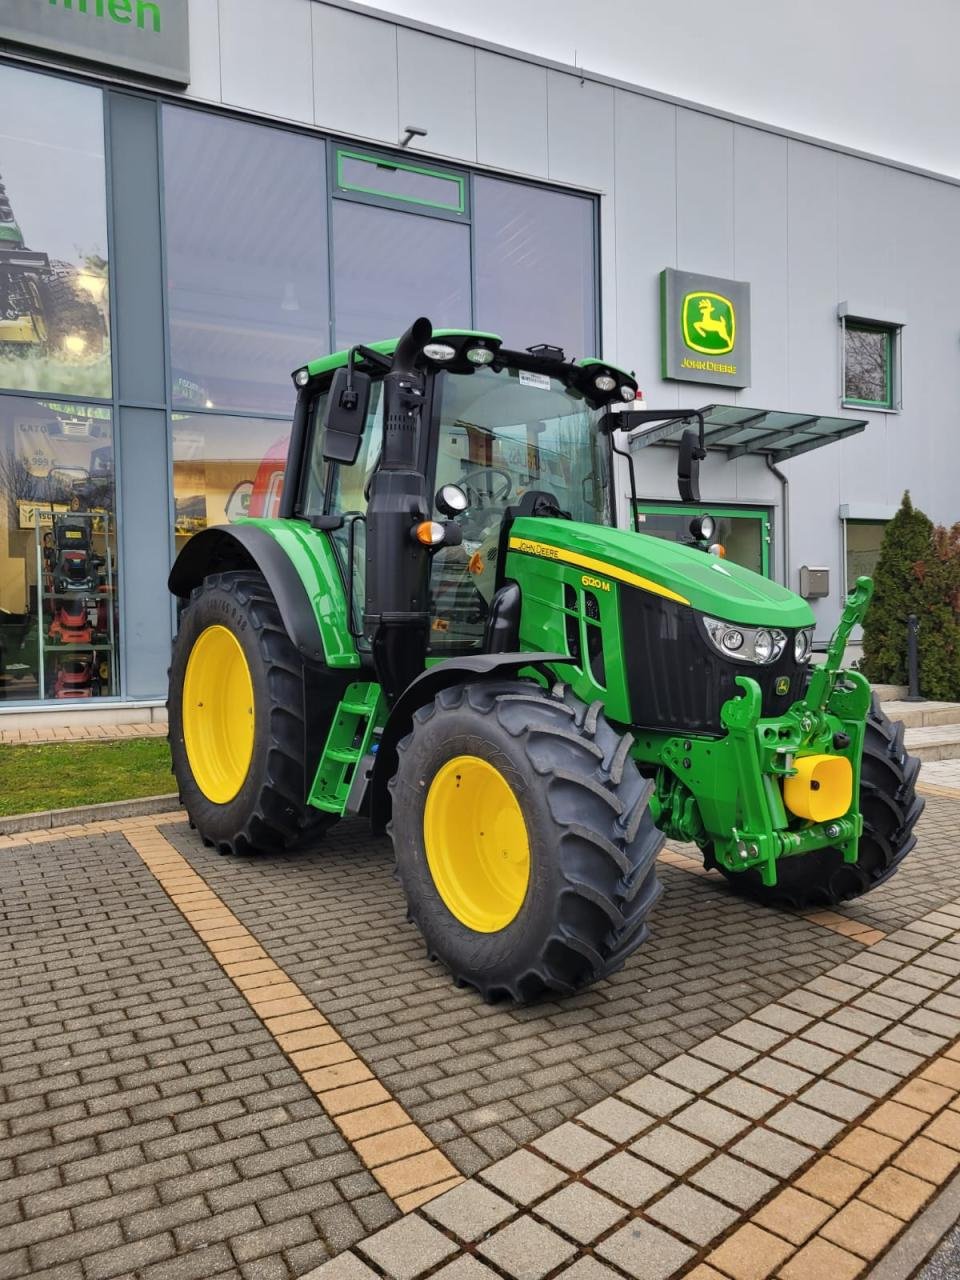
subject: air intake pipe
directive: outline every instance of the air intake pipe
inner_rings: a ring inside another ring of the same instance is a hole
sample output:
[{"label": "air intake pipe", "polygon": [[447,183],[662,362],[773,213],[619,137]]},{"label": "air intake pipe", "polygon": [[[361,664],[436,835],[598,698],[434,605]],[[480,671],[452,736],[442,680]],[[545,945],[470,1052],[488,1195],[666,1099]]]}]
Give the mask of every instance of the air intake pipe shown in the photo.
[{"label": "air intake pipe", "polygon": [[416,524],[430,517],[424,476],[417,466],[426,377],[417,366],[417,357],[433,334],[430,320],[420,317],[397,343],[390,371],[383,377],[384,427],[381,461],[372,478],[366,520],[366,561],[364,633],[370,643],[377,677],[391,703],[424,668],[429,635],[428,589],[430,551],[411,535]]}]

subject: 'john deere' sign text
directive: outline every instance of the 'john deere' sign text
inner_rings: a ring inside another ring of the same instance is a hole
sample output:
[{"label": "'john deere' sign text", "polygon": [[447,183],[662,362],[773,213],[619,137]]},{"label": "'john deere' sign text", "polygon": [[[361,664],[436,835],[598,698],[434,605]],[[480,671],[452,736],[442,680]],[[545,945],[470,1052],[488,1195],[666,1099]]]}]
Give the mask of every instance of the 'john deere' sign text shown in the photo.
[{"label": "'john deere' sign text", "polygon": [[670,379],[744,387],[750,385],[750,283],[698,275],[667,268],[660,275],[662,377]]},{"label": "'john deere' sign text", "polygon": [[3,0],[0,4],[0,39],[120,68],[180,84],[189,83],[188,0]]}]

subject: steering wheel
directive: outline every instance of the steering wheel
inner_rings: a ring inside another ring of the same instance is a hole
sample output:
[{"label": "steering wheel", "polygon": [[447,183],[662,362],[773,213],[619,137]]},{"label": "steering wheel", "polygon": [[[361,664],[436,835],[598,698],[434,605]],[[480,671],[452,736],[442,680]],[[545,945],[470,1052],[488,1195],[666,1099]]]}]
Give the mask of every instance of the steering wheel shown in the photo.
[{"label": "steering wheel", "polygon": [[[507,470],[494,466],[483,466],[470,471],[459,477],[457,483],[466,491],[470,507],[482,507],[484,499],[499,505],[504,504],[512,492],[513,484],[513,478]],[[469,482],[485,475],[494,476],[502,481],[501,492],[496,492],[492,484],[488,492],[484,493],[477,487],[471,485]]]}]

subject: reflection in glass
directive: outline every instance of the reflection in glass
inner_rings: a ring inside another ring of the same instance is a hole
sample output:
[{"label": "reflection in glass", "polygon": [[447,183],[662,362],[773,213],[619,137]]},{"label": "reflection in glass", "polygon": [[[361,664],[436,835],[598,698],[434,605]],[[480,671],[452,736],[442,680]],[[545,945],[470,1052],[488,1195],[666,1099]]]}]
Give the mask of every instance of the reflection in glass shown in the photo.
[{"label": "reflection in glass", "polygon": [[0,69],[0,386],[9,389],[109,398],[112,389],[110,351],[104,143],[102,93],[97,89],[2,65]]},{"label": "reflection in glass", "polygon": [[478,327],[502,336],[506,346],[522,349],[543,342],[563,347],[568,359],[596,354],[596,286],[594,260],[594,201],[590,198],[478,175],[474,184],[474,213],[477,293],[476,310]]},{"label": "reflection in glass", "polygon": [[118,637],[114,459],[111,409],[103,406],[5,396],[0,401],[0,700],[88,698],[118,693]]},{"label": "reflection in glass", "polygon": [[178,551],[189,536],[211,525],[227,523],[246,516],[275,517],[279,512],[290,427],[282,421],[223,417],[205,414],[173,414],[173,468],[175,507],[175,531]]},{"label": "reflection in glass", "polygon": [[289,375],[296,367],[329,351],[324,145],[321,141],[284,131],[170,106],[163,113],[165,205],[174,404],[180,407],[291,413],[294,393]]},{"label": "reflection in glass", "polygon": [[340,199],[333,202],[333,252],[337,350],[358,343],[400,336],[419,315],[427,316],[436,328],[464,328],[470,326],[470,229],[464,224]]},{"label": "reflection in glass", "polygon": [[890,404],[891,373],[890,368],[892,340],[889,330],[857,327],[848,324],[844,330],[845,350],[845,376],[844,399],[886,405]]}]

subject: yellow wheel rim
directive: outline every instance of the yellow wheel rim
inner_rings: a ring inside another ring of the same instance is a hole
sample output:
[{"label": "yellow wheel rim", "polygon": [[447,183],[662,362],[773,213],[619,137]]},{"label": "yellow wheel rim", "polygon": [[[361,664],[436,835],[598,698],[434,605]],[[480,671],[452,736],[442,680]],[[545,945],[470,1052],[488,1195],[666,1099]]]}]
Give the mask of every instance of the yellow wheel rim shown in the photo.
[{"label": "yellow wheel rim", "polygon": [[445,763],[434,777],[427,796],[424,815],[424,837],[428,867],[440,897],[458,922],[479,933],[493,933],[506,927],[517,915],[527,894],[530,872],[530,853],[526,826],[517,798],[504,776],[492,765],[476,756],[460,755]]},{"label": "yellow wheel rim", "polygon": [[202,631],[191,650],[185,673],[182,701],[182,718],[186,752],[195,782],[207,799],[218,804],[228,803],[240,791],[249,770],[254,744],[254,700],[252,679],[245,655],[236,636],[223,625],[212,625]]}]

